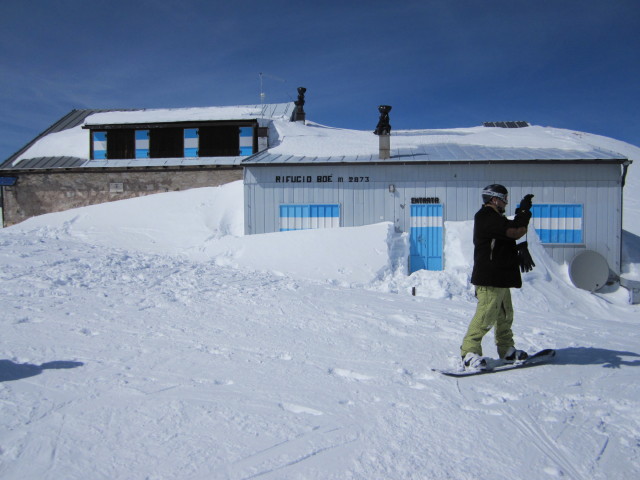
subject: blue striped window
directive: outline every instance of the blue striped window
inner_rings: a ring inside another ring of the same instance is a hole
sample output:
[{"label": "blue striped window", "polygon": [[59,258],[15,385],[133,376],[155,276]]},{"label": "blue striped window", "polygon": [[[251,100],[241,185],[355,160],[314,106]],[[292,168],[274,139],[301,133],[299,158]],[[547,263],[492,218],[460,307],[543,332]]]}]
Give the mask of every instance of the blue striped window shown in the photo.
[{"label": "blue striped window", "polygon": [[280,206],[280,231],[284,231],[327,228],[334,228],[340,226],[340,208],[339,204],[285,204]]},{"label": "blue striped window", "polygon": [[253,127],[240,127],[239,142],[240,156],[248,156],[253,154]]},{"label": "blue striped window", "polygon": [[197,128],[188,128],[184,130],[184,157],[197,157],[199,144],[198,137],[199,133]]},{"label": "blue striped window", "polygon": [[92,131],[93,137],[93,159],[107,159],[107,131]]},{"label": "blue striped window", "polygon": [[149,158],[149,130],[135,130],[135,158],[139,159],[142,158]]},{"label": "blue striped window", "polygon": [[579,204],[536,204],[531,208],[532,216],[532,223],[542,243],[553,244],[583,244],[583,206]]}]

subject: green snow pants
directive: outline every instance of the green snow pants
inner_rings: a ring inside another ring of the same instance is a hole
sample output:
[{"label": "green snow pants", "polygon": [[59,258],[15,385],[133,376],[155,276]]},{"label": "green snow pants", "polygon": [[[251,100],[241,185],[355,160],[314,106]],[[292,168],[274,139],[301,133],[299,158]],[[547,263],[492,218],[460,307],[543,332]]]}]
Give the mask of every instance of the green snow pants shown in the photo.
[{"label": "green snow pants", "polygon": [[495,341],[500,359],[504,356],[509,348],[514,346],[512,329],[513,311],[510,289],[493,287],[477,286],[476,291],[478,303],[475,315],[471,321],[461,347],[461,354],[463,358],[467,353],[472,352],[482,356],[482,347],[481,343],[484,336],[494,327]]}]

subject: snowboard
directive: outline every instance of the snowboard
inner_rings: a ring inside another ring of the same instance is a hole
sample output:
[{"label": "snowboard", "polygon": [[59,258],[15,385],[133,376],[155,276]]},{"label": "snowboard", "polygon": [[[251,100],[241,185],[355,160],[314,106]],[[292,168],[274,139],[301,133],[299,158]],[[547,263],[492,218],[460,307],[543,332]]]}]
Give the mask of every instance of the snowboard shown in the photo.
[{"label": "snowboard", "polygon": [[552,349],[544,349],[530,356],[525,360],[521,362],[511,363],[505,363],[501,360],[496,360],[488,359],[488,368],[484,370],[462,370],[458,371],[454,370],[434,370],[444,375],[454,377],[462,377],[471,376],[494,373],[515,369],[532,367],[550,362],[554,357],[556,352]]}]

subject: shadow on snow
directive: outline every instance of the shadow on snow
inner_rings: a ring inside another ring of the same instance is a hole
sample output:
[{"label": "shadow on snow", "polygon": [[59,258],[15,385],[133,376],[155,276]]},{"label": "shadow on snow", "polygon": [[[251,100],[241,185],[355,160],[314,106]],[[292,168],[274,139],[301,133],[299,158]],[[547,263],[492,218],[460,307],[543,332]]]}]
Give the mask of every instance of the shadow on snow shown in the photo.
[{"label": "shadow on snow", "polygon": [[[601,364],[605,368],[619,368],[622,366],[640,366],[640,355],[634,352],[610,350],[606,349],[589,347],[570,347],[556,350],[556,355],[553,363],[559,365],[596,365]],[[630,357],[633,359],[626,359],[623,357]]]},{"label": "shadow on snow", "polygon": [[11,381],[18,380],[38,375],[48,369],[67,369],[79,367],[85,365],[81,362],[69,361],[54,361],[41,364],[43,365],[23,364],[17,364],[9,360],[0,360],[0,382]]}]

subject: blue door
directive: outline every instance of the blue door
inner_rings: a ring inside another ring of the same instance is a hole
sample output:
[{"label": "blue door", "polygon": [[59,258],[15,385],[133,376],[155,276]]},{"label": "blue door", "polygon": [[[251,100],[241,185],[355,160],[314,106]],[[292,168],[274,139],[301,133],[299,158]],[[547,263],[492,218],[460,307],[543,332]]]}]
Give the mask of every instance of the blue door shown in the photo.
[{"label": "blue door", "polygon": [[410,249],[410,262],[409,267],[410,273],[423,269],[430,270],[443,270],[443,204],[413,204],[411,208]]}]

